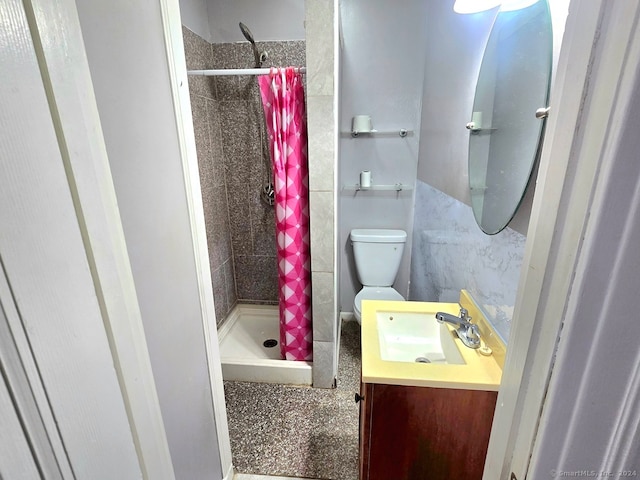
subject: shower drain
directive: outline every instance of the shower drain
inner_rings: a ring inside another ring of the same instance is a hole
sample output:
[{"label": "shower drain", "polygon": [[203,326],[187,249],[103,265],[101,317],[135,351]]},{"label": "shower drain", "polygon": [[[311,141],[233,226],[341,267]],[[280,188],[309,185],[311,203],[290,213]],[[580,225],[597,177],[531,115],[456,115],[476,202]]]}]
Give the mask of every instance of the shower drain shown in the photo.
[{"label": "shower drain", "polygon": [[278,343],[278,341],[274,339],[268,339],[263,342],[263,346],[267,348],[271,348],[276,346]]}]

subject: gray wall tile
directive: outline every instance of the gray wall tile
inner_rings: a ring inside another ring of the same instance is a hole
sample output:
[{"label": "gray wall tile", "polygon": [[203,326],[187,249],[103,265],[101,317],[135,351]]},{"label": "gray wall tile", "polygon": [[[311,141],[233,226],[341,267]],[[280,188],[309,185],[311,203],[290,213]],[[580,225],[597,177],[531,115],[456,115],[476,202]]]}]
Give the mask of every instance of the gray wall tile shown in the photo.
[{"label": "gray wall tile", "polygon": [[228,306],[226,294],[226,287],[223,268],[218,268],[213,270],[212,271],[212,283],[214,298],[214,306],[216,317],[216,322],[217,326],[220,326],[226,318],[228,311]]},{"label": "gray wall tile", "polygon": [[290,41],[282,42],[266,41],[264,42],[257,42],[258,49],[261,51],[266,50],[268,54],[268,59],[263,65],[264,67],[273,66],[279,67],[294,66],[306,66],[306,53],[304,41]]},{"label": "gray wall tile", "polygon": [[211,268],[217,269],[232,256],[231,235],[228,217],[227,199],[225,185],[213,187],[211,192],[203,201],[205,216],[205,221]]},{"label": "gray wall tile", "polygon": [[[188,70],[199,70],[212,68],[212,53],[210,44],[187,28],[183,26],[183,40],[185,48],[185,53],[186,65]],[[215,98],[215,82],[213,77],[193,76],[189,76],[188,80],[190,93],[211,98]]]},{"label": "gray wall tile", "polygon": [[275,257],[256,256],[236,256],[234,259],[235,263],[235,267],[237,291],[239,302],[245,299],[258,300],[271,300],[277,297],[278,283],[277,270],[277,266]]},{"label": "gray wall tile", "polygon": [[276,233],[275,226],[275,212],[274,207],[265,204],[261,198],[261,190],[264,183],[257,178],[251,182],[252,187],[249,192],[250,208],[251,232],[253,239],[253,254],[256,255],[276,257],[276,246],[275,237]]},{"label": "gray wall tile", "polygon": [[207,99],[207,116],[209,131],[209,137],[211,152],[209,156],[209,167],[211,175],[211,181],[213,186],[221,186],[225,185],[224,157],[223,152],[219,102],[214,100]]},{"label": "gray wall tile", "polygon": [[[212,44],[212,68],[218,69],[233,68],[237,68],[236,53],[235,44],[230,43]],[[214,76],[217,95],[216,99],[227,100],[238,98],[238,76]]]},{"label": "gray wall tile", "polygon": [[309,186],[311,191],[333,191],[334,185],[334,156],[335,148],[333,100],[333,96],[309,96],[307,100],[308,107],[309,159]]},{"label": "gray wall tile", "polygon": [[334,307],[334,287],[333,274],[326,272],[312,272],[312,284],[313,330],[313,340],[331,342],[335,338],[336,318]]},{"label": "gray wall tile", "polygon": [[[231,183],[227,185],[227,193],[229,220],[234,258],[240,256],[253,255],[253,244],[250,221],[249,222],[250,214],[248,199],[249,195],[249,186],[240,182],[237,184]],[[236,267],[236,275],[239,273]],[[239,278],[236,276],[236,282]]]},{"label": "gray wall tile", "polygon": [[207,111],[207,99],[203,97],[191,94],[190,96],[192,112],[192,117],[198,162],[201,186],[203,193],[203,198],[208,194],[204,192],[210,192],[213,186],[213,180],[209,166],[212,158],[212,151],[211,147],[209,125]]},{"label": "gray wall tile", "polygon": [[311,265],[312,271],[334,272],[334,240],[332,235],[334,223],[334,200],[332,192],[314,192],[310,192],[311,232],[311,250],[312,254]]},{"label": "gray wall tile", "polygon": [[[190,82],[191,101],[194,131],[198,161],[208,247],[217,324],[220,325],[226,318],[230,309],[236,304],[235,281],[233,275],[231,233],[228,211],[221,129],[218,103],[215,99],[215,85],[210,82],[192,82],[192,76]],[[184,27],[183,32],[188,69],[203,69],[212,68],[211,45]]]},{"label": "gray wall tile", "polygon": [[333,388],[334,381],[333,368],[333,358],[335,347],[334,342],[326,342],[313,340],[313,368],[312,372],[313,382],[313,387],[320,388]]},{"label": "gray wall tile", "polygon": [[306,0],[306,38],[307,80],[309,84],[308,95],[334,95],[334,78],[334,41],[333,24],[334,18],[333,3],[322,0]]},{"label": "gray wall tile", "polygon": [[225,283],[226,289],[226,297],[228,309],[229,312],[236,305],[237,301],[235,278],[233,264],[233,258],[231,257],[223,264],[222,268],[224,272]]},{"label": "gray wall tile", "polygon": [[247,183],[251,177],[251,170],[254,163],[262,161],[262,153],[259,118],[246,101],[222,101],[220,105],[222,139],[225,161],[227,184],[230,180],[238,180]]}]

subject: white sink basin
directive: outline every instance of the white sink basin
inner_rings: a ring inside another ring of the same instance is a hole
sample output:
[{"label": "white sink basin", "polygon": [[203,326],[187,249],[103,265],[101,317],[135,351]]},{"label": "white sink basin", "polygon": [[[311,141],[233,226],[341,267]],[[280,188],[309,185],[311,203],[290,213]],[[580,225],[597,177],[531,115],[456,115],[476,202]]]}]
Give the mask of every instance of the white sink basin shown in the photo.
[{"label": "white sink basin", "polygon": [[430,363],[435,364],[455,364],[462,365],[466,363],[454,341],[453,333],[446,325],[438,323],[435,318],[435,312],[427,314],[423,313],[393,312],[377,311],[376,316],[380,353],[380,358],[385,361]]}]

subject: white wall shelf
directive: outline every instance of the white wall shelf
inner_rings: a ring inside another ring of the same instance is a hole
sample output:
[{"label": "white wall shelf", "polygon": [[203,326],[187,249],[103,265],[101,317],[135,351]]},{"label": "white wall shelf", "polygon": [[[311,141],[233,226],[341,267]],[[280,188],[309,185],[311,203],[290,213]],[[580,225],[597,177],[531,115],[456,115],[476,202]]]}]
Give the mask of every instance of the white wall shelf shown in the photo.
[{"label": "white wall shelf", "polygon": [[342,189],[344,191],[350,192],[371,191],[394,191],[398,192],[403,191],[411,191],[414,187],[400,183],[390,185],[372,185],[369,187],[363,187],[359,184],[344,185]]}]

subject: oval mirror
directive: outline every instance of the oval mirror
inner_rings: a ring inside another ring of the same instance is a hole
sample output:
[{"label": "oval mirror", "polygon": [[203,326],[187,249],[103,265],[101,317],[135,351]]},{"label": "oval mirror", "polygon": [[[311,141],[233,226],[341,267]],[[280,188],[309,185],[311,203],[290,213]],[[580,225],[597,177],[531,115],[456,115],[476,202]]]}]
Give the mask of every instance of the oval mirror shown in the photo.
[{"label": "oval mirror", "polygon": [[530,7],[513,11],[502,11],[498,13],[490,34],[483,58],[477,83],[471,122],[466,126],[470,130],[469,153],[469,181],[472,207],[477,223],[486,234],[495,234],[504,229],[514,215],[520,203],[532,172],[542,135],[544,120],[536,119],[536,110],[547,105],[552,63],[552,36],[551,21],[547,0],[540,0]]}]

